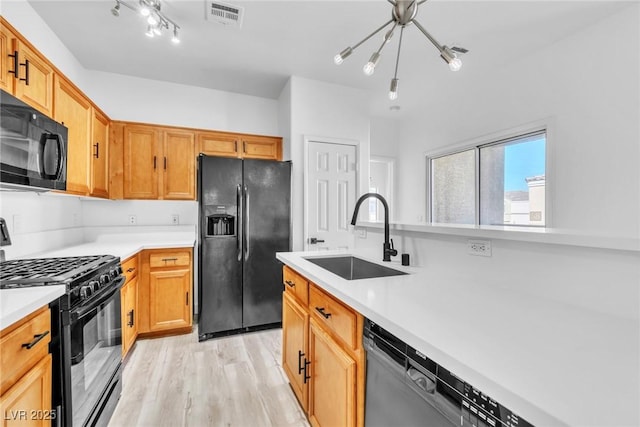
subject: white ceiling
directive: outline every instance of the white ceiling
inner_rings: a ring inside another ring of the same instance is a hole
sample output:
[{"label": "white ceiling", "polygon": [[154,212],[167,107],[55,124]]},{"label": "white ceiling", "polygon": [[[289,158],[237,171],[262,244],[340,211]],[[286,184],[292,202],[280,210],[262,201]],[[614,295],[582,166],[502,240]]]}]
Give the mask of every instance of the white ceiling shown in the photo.
[{"label": "white ceiling", "polygon": [[[386,0],[366,1],[353,0],[225,1],[244,8],[244,22],[241,29],[226,27],[205,20],[205,0],[166,0],[162,2],[162,11],[180,26],[181,44],[170,43],[168,34],[151,39],[145,36],[146,25],[140,16],[123,7],[119,17],[113,17],[110,11],[116,1],[74,1],[30,0],[28,1],[85,68],[277,99],[288,78],[292,75],[364,89],[371,95],[370,112],[375,115],[389,115],[388,87],[393,74],[397,45],[397,34],[385,48],[375,74],[367,78],[360,69],[380,44],[383,36],[377,36],[361,46],[340,67],[333,64],[333,56],[347,46],[355,44],[390,18],[391,6]],[[431,0],[420,6],[417,19],[441,44],[464,46],[471,51],[463,57],[463,69],[457,73],[450,72],[436,50],[414,26],[407,27],[404,33],[399,70],[400,83],[398,103],[404,113],[418,111],[425,103],[446,95],[456,85],[481,81],[479,76],[569,35],[627,6],[629,2],[571,0],[535,1],[513,0],[490,1]]]}]

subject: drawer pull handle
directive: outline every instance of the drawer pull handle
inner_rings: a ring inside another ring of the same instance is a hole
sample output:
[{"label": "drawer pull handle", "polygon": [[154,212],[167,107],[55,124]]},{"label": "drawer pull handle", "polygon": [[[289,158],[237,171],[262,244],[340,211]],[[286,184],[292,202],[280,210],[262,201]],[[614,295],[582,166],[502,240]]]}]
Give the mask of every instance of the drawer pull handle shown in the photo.
[{"label": "drawer pull handle", "polygon": [[329,319],[331,317],[331,313],[326,313],[324,307],[315,307],[315,310],[319,312],[325,319]]},{"label": "drawer pull handle", "polygon": [[28,350],[32,348],[33,347],[46,336],[49,334],[49,331],[44,331],[46,332],[36,335],[34,335],[34,339],[29,343],[24,343],[23,342],[22,347],[27,349]]},{"label": "drawer pull handle", "polygon": [[135,269],[134,267],[133,267],[131,267],[127,269],[127,272],[130,273],[136,270]]},{"label": "drawer pull handle", "polygon": [[174,261],[174,262],[178,260],[178,258],[174,258],[176,257],[172,258],[163,258],[162,261],[166,262],[170,261]]},{"label": "drawer pull handle", "polygon": [[290,287],[295,287],[295,283],[288,280],[284,282]]}]

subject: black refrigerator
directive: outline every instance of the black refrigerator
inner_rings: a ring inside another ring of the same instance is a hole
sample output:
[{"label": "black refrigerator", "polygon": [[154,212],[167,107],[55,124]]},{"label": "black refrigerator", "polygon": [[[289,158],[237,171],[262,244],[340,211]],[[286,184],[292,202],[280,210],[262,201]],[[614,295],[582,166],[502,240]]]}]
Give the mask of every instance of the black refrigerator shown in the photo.
[{"label": "black refrigerator", "polygon": [[291,162],[215,157],[202,155],[198,159],[199,243],[198,259],[199,289],[198,332],[200,341],[219,336],[246,331],[280,326],[282,319],[282,267],[275,257],[275,252],[290,251],[290,222]]}]

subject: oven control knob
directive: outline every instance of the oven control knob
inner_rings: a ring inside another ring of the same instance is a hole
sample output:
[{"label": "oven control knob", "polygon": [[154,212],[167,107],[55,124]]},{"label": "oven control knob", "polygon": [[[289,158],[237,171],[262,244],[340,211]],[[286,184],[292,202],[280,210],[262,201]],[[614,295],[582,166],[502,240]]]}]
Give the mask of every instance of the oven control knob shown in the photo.
[{"label": "oven control knob", "polygon": [[93,280],[88,283],[88,286],[90,286],[93,293],[97,292],[100,288],[101,284],[97,281]]},{"label": "oven control knob", "polygon": [[110,281],[109,274],[102,274],[100,277],[100,283],[104,285],[105,284]]},{"label": "oven control knob", "polygon": [[89,285],[84,285],[86,286],[82,286],[80,290],[80,295],[81,299],[85,299],[89,298],[92,294],[93,292],[92,287]]},{"label": "oven control knob", "polygon": [[112,279],[116,278],[117,277],[119,273],[118,274],[118,269],[113,269],[111,270],[110,270],[109,274]]}]

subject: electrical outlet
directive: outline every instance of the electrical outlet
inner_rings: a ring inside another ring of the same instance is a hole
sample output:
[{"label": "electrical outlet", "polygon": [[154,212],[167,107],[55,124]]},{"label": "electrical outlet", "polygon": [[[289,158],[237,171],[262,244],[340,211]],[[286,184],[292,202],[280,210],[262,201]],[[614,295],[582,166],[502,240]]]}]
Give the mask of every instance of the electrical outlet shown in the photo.
[{"label": "electrical outlet", "polygon": [[129,215],[128,220],[128,224],[131,225],[136,225],[137,221],[136,215]]},{"label": "electrical outlet", "polygon": [[468,254],[478,256],[492,257],[491,244],[491,240],[468,240],[467,246],[467,250]]},{"label": "electrical outlet", "polygon": [[356,233],[359,238],[364,239],[367,237],[367,230],[363,228],[360,228],[359,230],[358,228]]},{"label": "electrical outlet", "polygon": [[176,225],[180,224],[179,223],[179,216],[178,214],[175,214],[171,215],[171,224]]}]

